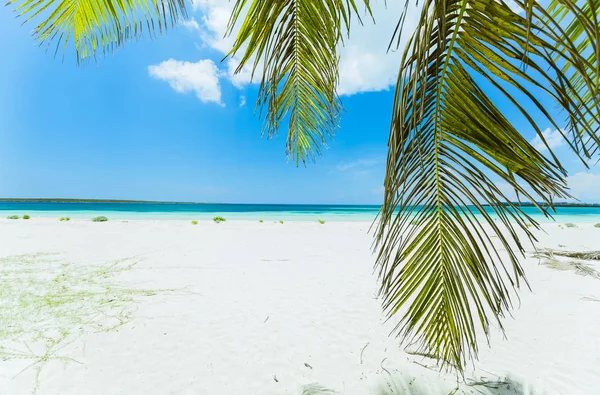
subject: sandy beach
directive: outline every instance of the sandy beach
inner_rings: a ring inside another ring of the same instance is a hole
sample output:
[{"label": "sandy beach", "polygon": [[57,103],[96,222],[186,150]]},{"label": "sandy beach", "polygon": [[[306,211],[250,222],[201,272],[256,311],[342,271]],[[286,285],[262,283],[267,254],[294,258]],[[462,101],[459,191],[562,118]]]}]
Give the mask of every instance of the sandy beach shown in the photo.
[{"label": "sandy beach", "polygon": [[[372,236],[368,233],[370,222],[319,222],[230,221],[219,224],[204,220],[193,226],[189,221],[111,221],[100,223],[77,219],[64,223],[54,219],[0,220],[0,256],[2,263],[0,358],[0,394],[170,394],[253,395],[306,394],[320,386],[345,395],[390,394],[448,394],[457,388],[456,375],[436,371],[434,361],[407,353],[397,339],[388,336],[395,323],[385,321],[377,295],[377,280],[373,273]],[[532,291],[522,288],[517,306],[504,321],[506,339],[495,329],[489,344],[481,337],[480,360],[466,370],[464,382],[458,384],[457,394],[597,394],[600,383],[600,279],[570,271],[542,266],[529,245],[524,265]],[[588,223],[569,228],[555,224],[546,224],[536,247],[580,251],[599,250],[600,229]],[[598,261],[591,261],[591,267],[600,270]]]}]

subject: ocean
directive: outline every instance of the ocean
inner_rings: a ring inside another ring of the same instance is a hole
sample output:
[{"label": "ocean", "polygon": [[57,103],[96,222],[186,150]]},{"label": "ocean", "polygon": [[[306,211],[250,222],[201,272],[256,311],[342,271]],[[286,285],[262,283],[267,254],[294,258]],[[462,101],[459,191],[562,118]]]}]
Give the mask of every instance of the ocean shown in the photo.
[{"label": "ocean", "polygon": [[[381,207],[377,205],[310,205],[288,204],[217,204],[183,203],[129,202],[68,202],[0,201],[0,216],[28,214],[33,217],[66,217],[84,219],[100,215],[106,216],[110,219],[131,220],[139,219],[150,220],[168,219],[173,220],[210,219],[219,214],[229,220],[288,220],[315,221],[319,219],[331,221],[342,220],[373,221]],[[600,206],[587,206],[583,207],[558,207],[554,217],[555,222],[600,222]],[[524,207],[523,211],[539,222],[553,221],[547,219],[534,207]]]}]

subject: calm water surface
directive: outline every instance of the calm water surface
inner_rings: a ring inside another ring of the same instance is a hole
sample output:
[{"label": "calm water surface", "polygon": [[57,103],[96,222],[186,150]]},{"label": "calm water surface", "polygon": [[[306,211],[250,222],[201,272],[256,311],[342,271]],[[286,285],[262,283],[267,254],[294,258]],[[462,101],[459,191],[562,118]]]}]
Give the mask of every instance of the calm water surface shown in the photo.
[{"label": "calm water surface", "polygon": [[[229,219],[253,220],[258,219],[307,220],[311,221],[316,219],[333,220],[348,220],[371,221],[377,216],[380,206],[374,205],[295,205],[273,204],[205,204],[183,203],[95,202],[0,202],[0,216],[28,214],[32,216],[49,217],[68,216],[72,218],[89,218],[99,215],[104,215],[110,218],[121,219],[209,219],[216,215],[221,215]],[[600,207],[559,207],[553,218],[558,222],[600,222]],[[533,207],[524,207],[524,211],[540,222],[548,221]]]}]

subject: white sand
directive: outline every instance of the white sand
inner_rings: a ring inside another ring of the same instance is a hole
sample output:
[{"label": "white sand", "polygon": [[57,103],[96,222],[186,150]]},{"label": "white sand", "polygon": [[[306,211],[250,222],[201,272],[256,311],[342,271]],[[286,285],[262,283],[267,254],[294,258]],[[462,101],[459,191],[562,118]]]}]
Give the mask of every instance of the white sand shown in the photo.
[{"label": "white sand", "polygon": [[[24,328],[22,339],[0,340],[0,347],[15,349],[28,357],[0,359],[0,394],[151,394],[263,395],[300,394],[304,386],[315,382],[346,395],[378,394],[378,387],[397,385],[394,395],[405,385],[415,394],[447,394],[456,387],[456,377],[420,366],[434,366],[431,360],[405,354],[397,339],[387,337],[393,323],[385,323],[376,295],[377,283],[372,273],[371,236],[367,233],[370,223],[348,222],[309,223],[305,222],[266,223],[235,221],[218,224],[204,221],[193,227],[188,221],[140,221],[96,223],[79,220],[60,223],[56,220],[34,218],[30,220],[0,220],[0,258],[16,254],[61,253],[55,258],[82,268],[134,256],[142,259],[136,266],[109,280],[130,288],[176,290],[138,297],[126,306],[132,318],[114,331],[100,331],[81,321],[45,361],[38,346],[49,340],[32,337],[33,327],[52,328],[53,322],[32,320],[31,328]],[[504,322],[507,340],[495,331],[490,350],[482,337],[479,363],[466,373],[467,380],[510,380],[510,384],[494,388],[461,386],[457,394],[560,394],[579,395],[600,394],[600,280],[539,265],[536,259],[528,258],[524,264],[532,290],[522,289],[520,304]],[[539,234],[541,247],[581,250],[600,249],[600,230],[587,223],[574,229],[560,229],[556,223],[545,226],[548,234]],[[72,301],[83,313],[91,298]],[[62,323],[77,319],[74,315],[61,315]],[[101,315],[93,321],[112,319]],[[48,338],[56,336],[48,329]]]}]

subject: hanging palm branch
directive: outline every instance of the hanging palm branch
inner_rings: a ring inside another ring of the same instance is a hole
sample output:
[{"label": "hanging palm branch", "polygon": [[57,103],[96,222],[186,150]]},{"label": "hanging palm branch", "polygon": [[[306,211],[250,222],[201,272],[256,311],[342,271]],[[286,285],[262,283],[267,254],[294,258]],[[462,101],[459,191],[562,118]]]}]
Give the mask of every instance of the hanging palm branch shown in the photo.
[{"label": "hanging palm branch", "polygon": [[[559,131],[578,155],[585,160],[596,151],[600,140],[597,83],[597,62],[572,42],[568,42],[559,22],[535,1],[520,2],[525,15],[513,12],[505,3],[494,0],[428,0],[424,4],[418,27],[409,40],[401,62],[393,111],[383,206],[377,232],[378,262],[384,306],[389,316],[402,313],[395,332],[419,345],[420,352],[436,357],[447,367],[462,369],[467,359],[478,355],[477,332],[488,334],[491,321],[502,328],[500,319],[511,305],[511,293],[525,277],[518,260],[524,251],[520,235],[533,240],[528,224],[538,225],[510,201],[494,180],[498,179],[532,202],[542,211],[552,208],[552,198],[568,197],[565,179],[566,173],[544,138],[540,128],[548,123]],[[538,152],[519,132],[526,124],[536,131],[548,149],[547,157]],[[592,39],[600,26],[589,12],[580,12],[591,29],[585,39]],[[566,126],[546,109],[548,101],[557,104],[567,119]],[[509,109],[521,115],[518,123],[509,121],[503,114]],[[565,7],[556,5],[565,18],[574,18]]]},{"label": "hanging palm branch", "polygon": [[[562,55],[567,58],[563,63],[562,72],[570,74],[571,89],[581,92],[580,96],[584,98],[584,105],[594,109],[596,114],[600,112],[597,98],[600,96],[600,57],[600,30],[598,26],[600,15],[600,6],[597,1],[576,2],[568,1],[551,1],[547,11],[550,16],[546,18],[554,29],[549,29],[548,33],[554,40],[561,54],[554,57],[559,63]],[[572,67],[576,64],[580,67]],[[593,119],[588,120],[593,123]]]},{"label": "hanging palm branch", "polygon": [[249,7],[230,55],[234,56],[243,49],[243,55],[236,72],[240,72],[245,65],[252,61],[253,72],[262,67],[262,77],[257,105],[261,109],[266,106],[267,112],[263,133],[270,137],[275,135],[284,120],[289,119],[287,142],[287,151],[297,164],[320,154],[320,150],[337,128],[342,107],[336,92],[338,80],[338,48],[344,31],[349,29],[351,17],[358,10],[354,0],[255,0],[248,6],[248,0],[237,0],[229,26],[230,33],[233,29],[245,8]]},{"label": "hanging palm branch", "polygon": [[48,44],[55,43],[57,52],[61,47],[67,50],[69,43],[73,42],[78,62],[79,61],[95,56],[98,50],[104,53],[114,50],[129,40],[141,36],[144,32],[150,36],[161,34],[186,15],[184,0],[10,0],[8,5],[14,5],[17,13],[26,18],[24,22],[29,22],[38,18],[42,21],[35,27],[33,33],[36,39],[42,44]]}]

